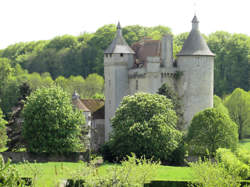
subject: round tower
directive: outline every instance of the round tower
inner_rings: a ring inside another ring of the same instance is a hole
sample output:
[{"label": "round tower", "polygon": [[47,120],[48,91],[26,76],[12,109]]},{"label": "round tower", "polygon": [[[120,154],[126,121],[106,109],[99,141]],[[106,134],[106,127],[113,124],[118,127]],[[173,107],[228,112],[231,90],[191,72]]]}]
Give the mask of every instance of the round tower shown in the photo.
[{"label": "round tower", "polygon": [[177,54],[177,60],[178,70],[182,76],[180,78],[178,81],[178,94],[182,99],[184,115],[185,128],[187,128],[191,121],[194,115],[198,112],[207,108],[213,107],[213,103],[214,67],[214,54],[210,50],[201,34],[199,30],[199,22],[195,14],[192,23],[192,29],[188,37],[184,43],[183,47],[179,54]]},{"label": "round tower", "polygon": [[109,140],[109,135],[112,129],[111,126],[111,119],[114,115],[116,110],[120,103],[123,97],[129,94],[128,72],[128,68],[132,67],[134,62],[134,52],[128,45],[122,35],[122,30],[119,22],[118,24],[116,36],[108,48],[104,51],[104,65],[105,87],[105,141]]}]

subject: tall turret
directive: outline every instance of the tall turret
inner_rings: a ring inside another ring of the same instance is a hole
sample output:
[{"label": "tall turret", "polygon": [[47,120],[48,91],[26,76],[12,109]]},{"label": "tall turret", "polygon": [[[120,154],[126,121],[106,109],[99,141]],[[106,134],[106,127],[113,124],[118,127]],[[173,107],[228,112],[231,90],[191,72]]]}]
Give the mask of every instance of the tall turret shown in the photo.
[{"label": "tall turret", "polygon": [[109,140],[109,135],[111,131],[111,119],[114,115],[116,110],[120,103],[123,97],[129,94],[128,69],[132,67],[134,63],[134,52],[128,45],[122,35],[122,30],[119,22],[117,28],[116,36],[108,48],[104,51],[104,65],[105,87],[105,141]]},{"label": "tall turret", "polygon": [[196,15],[195,15],[192,21],[192,29],[188,37],[184,43],[182,50],[177,54],[178,60],[177,58],[178,70],[183,73],[179,80],[178,87],[178,92],[183,101],[184,117],[185,125],[187,127],[195,114],[200,111],[213,106],[213,95],[214,73],[214,54],[210,50],[206,42],[202,36],[199,30],[199,22]]}]

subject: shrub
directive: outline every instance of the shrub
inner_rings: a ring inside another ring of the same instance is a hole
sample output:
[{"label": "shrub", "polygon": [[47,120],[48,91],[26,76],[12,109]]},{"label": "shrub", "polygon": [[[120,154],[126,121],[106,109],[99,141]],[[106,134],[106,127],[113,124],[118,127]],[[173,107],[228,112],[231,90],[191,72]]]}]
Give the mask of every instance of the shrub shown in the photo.
[{"label": "shrub", "polygon": [[19,175],[17,171],[10,163],[10,161],[9,160],[6,164],[4,161],[2,155],[0,155],[0,186],[7,187],[12,187],[17,186],[21,187],[25,186],[23,181],[22,181],[20,176]]},{"label": "shrub", "polygon": [[220,112],[214,108],[209,108],[211,109],[206,109],[196,114],[193,118],[189,127],[187,137],[187,142],[189,146],[190,151],[195,154],[206,155],[207,151],[211,154],[215,154],[216,150],[219,148],[229,148],[235,150],[237,146],[238,140],[238,133],[237,125],[226,115]]},{"label": "shrub", "polygon": [[8,138],[6,132],[6,128],[5,126],[7,123],[8,122],[3,119],[3,114],[1,108],[0,111],[0,149],[5,147]]},{"label": "shrub", "polygon": [[243,179],[247,179],[249,175],[250,170],[249,166],[244,163],[237,158],[236,155],[235,155],[228,149],[223,148],[219,148],[216,152],[216,160],[223,165],[228,172],[235,175],[239,176]]},{"label": "shrub", "polygon": [[248,165],[249,167],[250,165],[250,151],[247,150],[242,148],[238,148],[236,152],[235,153],[235,154],[240,161]]},{"label": "shrub", "polygon": [[132,96],[128,96],[124,97],[112,120],[113,133],[111,136],[111,149],[118,158],[118,159],[122,159],[128,155],[132,152],[139,156],[145,155],[147,159],[148,158],[152,158],[159,159],[163,161],[166,161],[173,151],[178,147],[180,142],[182,139],[182,133],[176,129],[176,124],[177,118],[172,104],[170,100],[163,96],[156,94],[138,93]]},{"label": "shrub", "polygon": [[84,125],[84,117],[79,110],[73,110],[70,98],[61,88],[57,87],[52,87],[50,88],[42,88],[37,90],[31,94],[28,98],[23,110],[24,123],[23,128],[23,135],[26,142],[28,151],[38,153],[42,152],[55,153],[62,153],[69,152],[80,151],[83,147],[84,142],[81,142],[80,137],[82,136],[81,132],[85,133],[86,129]]},{"label": "shrub", "polygon": [[193,180],[192,184],[188,185],[191,187],[197,186],[206,187],[216,187],[214,186],[223,187],[240,187],[240,178],[236,175],[233,174],[235,173],[230,173],[226,170],[222,164],[213,162],[211,160],[207,160],[203,161],[203,163],[200,159],[198,162],[194,163],[190,163],[190,166],[193,171],[195,180]]},{"label": "shrub", "polygon": [[95,161],[90,162],[90,164],[83,163],[81,169],[77,173],[73,174],[73,178],[78,181],[83,179],[84,183],[84,186],[107,187],[114,186],[120,187],[129,186],[139,186],[143,187],[145,182],[146,183],[150,182],[153,178],[158,167],[159,167],[160,163],[145,159],[145,157],[137,158],[134,153],[132,156],[128,156],[125,160],[121,162],[121,165],[115,165],[110,167],[106,169],[105,175],[98,172]]}]

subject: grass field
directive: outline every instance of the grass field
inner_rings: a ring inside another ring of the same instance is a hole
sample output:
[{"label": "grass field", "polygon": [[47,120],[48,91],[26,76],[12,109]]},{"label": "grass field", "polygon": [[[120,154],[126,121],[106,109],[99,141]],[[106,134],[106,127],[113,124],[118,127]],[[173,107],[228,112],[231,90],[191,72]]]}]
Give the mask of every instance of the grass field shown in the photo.
[{"label": "grass field", "polygon": [[250,151],[250,139],[242,139],[241,141],[240,139],[239,146],[242,148],[244,148]]},{"label": "grass field", "polygon": [[[81,167],[81,163],[59,162],[50,162],[48,163],[23,164],[15,164],[15,165],[17,169],[22,175],[22,177],[28,177],[37,178],[36,184],[40,187],[55,186],[60,180],[64,179],[68,179],[73,177],[74,173],[78,171]],[[192,180],[192,172],[190,168],[186,167],[161,166],[157,169],[156,176],[152,179],[157,180],[175,180],[179,181],[184,180]],[[111,164],[105,164],[99,167],[99,173],[104,174],[108,172],[108,168],[112,166]],[[37,176],[33,175],[37,174]]]},{"label": "grass field", "polygon": [[[82,165],[81,163],[59,162],[51,162],[47,163],[24,164],[14,164],[19,172],[20,172],[22,177],[28,177],[37,178],[37,186],[39,187],[50,186],[54,186],[63,179],[68,179],[73,177],[76,172],[80,169]],[[152,180],[166,180],[183,181],[192,180],[192,170],[188,167],[161,166],[157,169],[156,176]],[[250,150],[250,139],[244,139],[240,141],[239,146],[246,149]],[[108,168],[112,166],[112,164],[103,164],[99,169],[99,173],[103,174],[107,173]],[[37,174],[37,176],[33,175]]]}]

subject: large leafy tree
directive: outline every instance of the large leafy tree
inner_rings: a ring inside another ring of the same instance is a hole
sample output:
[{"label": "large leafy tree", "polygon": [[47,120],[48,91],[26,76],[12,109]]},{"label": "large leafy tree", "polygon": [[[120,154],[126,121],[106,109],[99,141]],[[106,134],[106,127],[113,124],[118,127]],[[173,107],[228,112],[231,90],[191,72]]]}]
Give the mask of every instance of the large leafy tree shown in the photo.
[{"label": "large leafy tree", "polygon": [[81,111],[73,110],[70,98],[61,88],[57,87],[51,87],[49,88],[44,88],[38,89],[31,94],[28,98],[23,110],[24,123],[23,126],[23,135],[27,146],[27,150],[31,152],[36,152],[61,153],[79,151],[83,146],[84,142],[80,142],[80,138],[82,135],[82,133],[86,133],[86,129],[84,125],[85,121]]},{"label": "large leafy tree", "polygon": [[132,152],[138,156],[142,156],[144,155],[148,158],[154,157],[155,159],[159,159],[166,161],[173,151],[178,147],[180,142],[182,138],[182,133],[176,129],[176,125],[177,119],[173,106],[170,100],[163,96],[156,94],[138,93],[132,96],[128,96],[124,97],[112,120],[113,133],[111,137],[111,148],[114,154],[120,158],[124,158]]},{"label": "large leafy tree", "polygon": [[187,137],[187,142],[192,153],[204,155],[206,154],[208,149],[210,154],[215,154],[217,148],[227,148],[236,149],[238,141],[237,125],[231,120],[229,116],[220,112],[215,108],[210,108],[202,111],[196,114],[193,118],[189,127]]},{"label": "large leafy tree", "polygon": [[4,147],[5,147],[5,146],[7,142],[7,137],[8,139],[6,132],[6,128],[5,126],[7,123],[8,122],[3,119],[3,114],[1,108],[0,110],[0,149]]},{"label": "large leafy tree", "polygon": [[250,72],[249,56],[250,48],[250,39],[247,35],[241,34],[231,34],[227,32],[221,31],[217,31],[217,32],[210,34],[207,40],[207,42],[211,50],[216,54],[215,59],[214,75],[215,77],[215,94],[221,96],[232,92],[235,88],[239,87],[248,90],[250,89],[249,84],[250,86],[250,76],[249,78]]},{"label": "large leafy tree", "polygon": [[238,88],[234,90],[233,93],[226,98],[224,103],[227,108],[228,108],[231,119],[238,125],[239,131],[239,139],[250,136],[250,94],[242,89]]},{"label": "large leafy tree", "polygon": [[213,104],[214,108],[215,108],[219,111],[227,115],[229,115],[229,111],[228,110],[223,103],[222,99],[216,95],[214,95],[213,100]]}]

